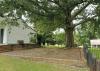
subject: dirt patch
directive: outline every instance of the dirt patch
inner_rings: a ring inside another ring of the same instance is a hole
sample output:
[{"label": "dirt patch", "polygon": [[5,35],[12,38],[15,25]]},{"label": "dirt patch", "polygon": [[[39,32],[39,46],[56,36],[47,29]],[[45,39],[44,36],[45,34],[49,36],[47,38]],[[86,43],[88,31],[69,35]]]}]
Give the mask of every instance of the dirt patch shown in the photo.
[{"label": "dirt patch", "polygon": [[9,52],[1,53],[3,54],[12,55],[19,56],[30,57],[34,57],[32,56],[37,57],[41,57],[50,58],[63,59],[68,59],[71,60],[69,59],[74,60],[78,60],[82,59],[81,52],[82,54],[81,49],[75,48],[77,49],[73,48],[75,49],[70,49],[56,48],[33,48],[35,49],[22,50]]},{"label": "dirt patch", "polygon": [[8,52],[18,50],[18,51],[21,50],[29,49],[41,47],[36,44],[6,44],[8,45],[4,44],[6,45],[0,45],[0,53],[4,52]]},{"label": "dirt patch", "polygon": [[84,56],[83,58],[83,53],[82,49],[78,48],[67,49],[63,48],[35,48],[33,49],[23,50],[8,52],[2,53],[0,53],[4,55],[15,56],[20,57],[26,59],[30,59],[36,61],[43,61],[51,63],[62,64],[69,66],[72,66],[82,68],[86,68],[87,67],[85,61]]}]

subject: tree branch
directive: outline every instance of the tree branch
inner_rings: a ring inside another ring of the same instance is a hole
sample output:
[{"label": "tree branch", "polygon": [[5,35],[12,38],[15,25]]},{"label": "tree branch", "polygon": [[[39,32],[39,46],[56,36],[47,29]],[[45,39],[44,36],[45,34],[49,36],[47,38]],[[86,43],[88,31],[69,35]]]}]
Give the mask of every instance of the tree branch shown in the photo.
[{"label": "tree branch", "polygon": [[0,17],[4,17],[5,16],[1,13],[0,12]]},{"label": "tree branch", "polygon": [[28,23],[22,19],[21,20],[25,25],[26,26],[32,30],[36,32],[35,29],[28,25]]},{"label": "tree branch", "polygon": [[49,1],[53,3],[54,3],[60,7],[60,10],[61,8],[64,12],[66,9],[61,5],[59,0],[58,1],[56,0],[51,1],[53,0],[51,0],[47,0]]},{"label": "tree branch", "polygon": [[90,3],[89,1],[87,4],[82,7],[71,16],[71,19],[74,20],[76,16],[84,10]]},{"label": "tree branch", "polygon": [[[38,2],[31,0],[29,1],[34,5],[33,8],[34,6],[38,8],[37,9],[31,8],[30,11],[35,14],[46,17],[50,16],[48,15],[50,14],[55,15],[59,15],[59,14],[51,10],[55,10],[58,11],[60,9],[56,8],[51,7],[53,8],[49,8],[43,3],[45,2],[41,2],[37,1]],[[50,2],[52,2],[51,0]],[[47,9],[48,9],[48,10],[47,11]]]},{"label": "tree branch", "polygon": [[90,18],[86,18],[78,23],[73,25],[75,26],[73,27],[79,26],[77,25],[84,24],[86,22],[96,20],[94,19],[97,15],[94,16]]}]

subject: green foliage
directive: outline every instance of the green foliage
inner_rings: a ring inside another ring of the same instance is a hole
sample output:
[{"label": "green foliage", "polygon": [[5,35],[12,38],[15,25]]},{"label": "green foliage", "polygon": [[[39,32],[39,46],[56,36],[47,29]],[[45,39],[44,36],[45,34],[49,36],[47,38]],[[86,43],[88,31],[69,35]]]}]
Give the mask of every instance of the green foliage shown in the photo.
[{"label": "green foliage", "polygon": [[95,21],[90,21],[86,23],[83,24],[85,25],[80,25],[77,29],[77,31],[75,33],[75,42],[79,42],[77,43],[82,45],[84,43],[88,43],[89,44],[91,39],[96,39],[100,38],[100,24],[96,23],[99,21],[97,20],[93,20]]},{"label": "green foliage", "polygon": [[53,37],[57,44],[64,44],[65,42],[65,33],[57,33],[59,34],[54,34]]},{"label": "green foliage", "polygon": [[36,37],[31,37],[30,40],[31,43],[36,43]]},{"label": "green foliage", "polygon": [[[81,22],[78,24],[74,24],[72,23],[79,15],[82,16],[82,21],[87,20],[88,17],[89,19],[89,16],[86,16],[85,11],[84,11],[89,4],[93,4],[98,5],[97,12],[96,12],[99,17],[99,6],[100,1],[98,0],[2,0],[4,1],[0,1],[0,16],[9,18],[10,19],[10,23],[13,23],[18,20],[15,19],[22,19],[22,15],[26,16],[32,24],[33,22],[36,29],[36,32],[40,34],[50,33],[52,31],[56,30],[56,28],[62,28],[67,31],[69,30],[73,32],[76,29],[74,29],[77,25],[82,24],[84,25],[81,25],[82,27],[86,28],[88,27],[83,27],[88,25],[85,25]],[[88,30],[83,29],[82,30],[82,32],[80,31],[82,33],[81,37],[85,37],[86,38],[87,36],[88,34],[90,40],[91,37],[92,39],[92,35],[94,38],[94,32],[90,31],[91,30],[93,29],[86,29]],[[14,14],[14,9],[17,12],[15,13]],[[94,23],[97,24],[99,23],[99,18],[98,19],[98,23]],[[74,10],[77,6],[78,9]],[[7,13],[7,14],[5,17],[4,14]],[[70,40],[70,38],[73,38],[71,37],[67,39]],[[88,31],[89,32],[84,33],[86,31]],[[84,39],[82,39],[82,41],[83,43],[83,40],[86,40]],[[90,26],[94,26],[94,24],[92,25]],[[82,35],[84,34],[87,34],[87,35]],[[94,13],[91,14],[94,15]],[[72,41],[71,45],[73,43]],[[95,26],[96,27],[97,27],[99,26]],[[73,14],[72,12],[73,10]],[[85,30],[84,32],[83,30],[84,30]],[[68,34],[67,32],[66,34]],[[74,30],[71,30],[72,29]],[[73,42],[73,39],[72,40]],[[70,42],[69,43],[70,45]]]},{"label": "green foliage", "polygon": [[[32,21],[36,23],[36,24],[39,23],[39,24],[41,23],[45,24],[44,26],[50,25],[55,30],[54,28],[64,28],[65,26],[64,21],[65,23],[65,11],[67,10],[67,6],[69,9],[69,6],[72,11],[75,7],[76,5],[77,7],[79,3],[80,4],[86,1],[82,0],[84,1],[80,0],[73,0],[75,1],[67,0],[69,1],[64,0],[60,1],[56,0],[55,1],[43,0],[38,1],[36,0],[32,1],[34,0],[5,0],[3,1],[2,1],[0,9],[2,10],[0,11],[4,11],[1,13],[8,13],[9,11],[9,16],[12,16],[13,10],[16,10],[17,17],[21,18],[22,15],[25,15],[25,12],[26,10],[31,20]],[[3,7],[5,8],[2,8]]]},{"label": "green foliage", "polygon": [[89,52],[93,54],[97,59],[100,59],[100,48],[98,47],[99,48],[91,47],[93,48],[89,48]]},{"label": "green foliage", "polygon": [[97,15],[97,17],[96,18],[89,21],[83,24],[78,27],[77,28],[77,32],[75,34],[75,41],[79,43],[78,44],[88,43],[89,44],[91,39],[99,39],[100,37],[100,12],[99,8],[100,10],[100,6],[99,4],[96,8],[95,12]]},{"label": "green foliage", "polygon": [[41,45],[41,44],[45,45],[45,43],[50,44],[55,44],[55,39],[54,41],[53,34],[51,33],[45,33],[41,34],[37,34],[36,40],[37,38],[37,44]]}]

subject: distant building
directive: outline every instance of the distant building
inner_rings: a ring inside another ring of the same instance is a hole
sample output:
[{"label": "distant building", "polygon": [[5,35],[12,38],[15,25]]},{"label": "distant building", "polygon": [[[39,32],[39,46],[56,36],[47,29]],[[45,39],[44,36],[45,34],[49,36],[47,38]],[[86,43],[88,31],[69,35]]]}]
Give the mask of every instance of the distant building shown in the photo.
[{"label": "distant building", "polygon": [[92,47],[99,47],[100,45],[100,39],[92,39],[94,40],[90,40],[91,46]]}]

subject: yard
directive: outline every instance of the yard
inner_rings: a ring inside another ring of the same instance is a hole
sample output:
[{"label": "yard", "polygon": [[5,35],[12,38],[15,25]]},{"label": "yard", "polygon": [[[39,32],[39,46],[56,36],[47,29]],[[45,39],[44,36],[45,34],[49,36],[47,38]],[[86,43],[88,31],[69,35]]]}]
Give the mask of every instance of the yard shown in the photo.
[{"label": "yard", "polygon": [[4,56],[1,55],[0,58],[0,71],[64,71],[64,70],[59,68],[59,65],[58,67],[54,65],[52,65],[48,63],[38,62],[34,62],[27,60],[22,59],[14,57]]},{"label": "yard", "polygon": [[35,49],[24,50],[16,51],[1,53],[0,56],[0,71],[88,71],[87,64],[86,66],[85,61],[83,57],[83,53],[82,53],[81,49],[77,49],[77,48],[72,49],[56,48],[33,48]]},{"label": "yard", "polygon": [[95,56],[96,56],[97,59],[100,59],[100,48],[89,48],[89,51]]}]

